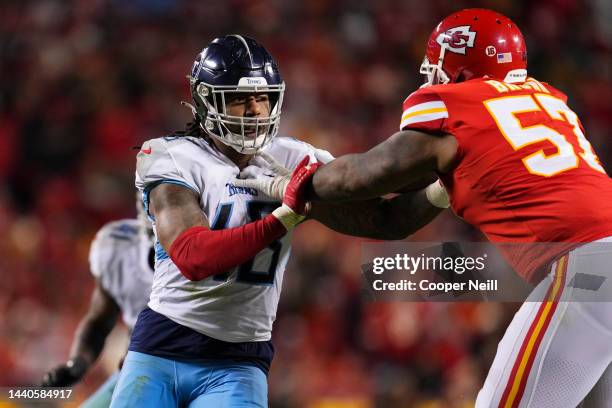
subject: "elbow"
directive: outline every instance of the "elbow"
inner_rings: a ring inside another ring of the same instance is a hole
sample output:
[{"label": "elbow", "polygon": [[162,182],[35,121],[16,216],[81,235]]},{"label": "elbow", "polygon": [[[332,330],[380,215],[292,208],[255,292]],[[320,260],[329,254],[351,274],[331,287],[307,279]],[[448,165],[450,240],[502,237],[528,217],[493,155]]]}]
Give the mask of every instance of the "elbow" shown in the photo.
[{"label": "elbow", "polygon": [[182,275],[188,280],[193,282],[200,281],[207,278],[219,274],[224,272],[216,269],[213,265],[202,264],[204,263],[196,264],[188,260],[182,259],[178,257],[174,257],[170,256],[172,260],[179,270]]},{"label": "elbow", "polygon": [[179,271],[184,277],[190,281],[198,281],[204,279],[202,278],[208,274],[202,272],[202,268],[196,268],[194,264],[184,257],[184,255],[179,251],[174,250],[169,253],[170,258],[175,265]]},{"label": "elbow", "polygon": [[195,238],[200,231],[206,232],[210,231],[203,227],[195,227],[184,231],[172,241],[171,245],[169,245],[167,253],[182,275],[190,281],[199,281],[221,272],[216,270],[215,266],[211,261],[211,257],[206,257],[198,256],[199,252],[194,245]]},{"label": "elbow", "polygon": [[183,276],[187,279],[192,282],[195,282],[200,281],[214,275],[214,273],[211,273],[207,271],[200,271],[196,272],[190,271],[186,271],[185,269],[179,268],[180,271]]},{"label": "elbow", "polygon": [[183,276],[187,279],[192,282],[196,282],[201,280],[198,275],[195,274],[185,270],[181,268],[179,268],[180,271]]},{"label": "elbow", "polygon": [[224,272],[211,263],[202,262],[202,259],[195,262],[179,254],[178,256],[175,252],[174,256],[170,255],[172,261],[183,276],[190,281],[194,282],[203,280],[210,277]]},{"label": "elbow", "polygon": [[202,280],[200,273],[193,268],[187,265],[182,264],[178,262],[174,258],[173,261],[182,275],[188,280],[194,282]]}]

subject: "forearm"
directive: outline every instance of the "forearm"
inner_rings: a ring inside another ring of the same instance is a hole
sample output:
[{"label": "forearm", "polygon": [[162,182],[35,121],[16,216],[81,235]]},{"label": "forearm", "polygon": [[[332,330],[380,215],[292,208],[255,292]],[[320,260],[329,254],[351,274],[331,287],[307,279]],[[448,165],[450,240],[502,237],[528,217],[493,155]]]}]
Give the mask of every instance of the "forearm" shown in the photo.
[{"label": "forearm", "polygon": [[78,327],[74,337],[70,352],[70,360],[76,360],[81,361],[85,365],[84,369],[92,365],[102,352],[106,338],[112,330],[116,322],[116,318],[112,319],[104,318],[92,318],[87,316],[81,322]]},{"label": "forearm", "polygon": [[199,205],[197,196],[190,190],[183,187],[169,184],[163,184],[154,188],[150,193],[151,204],[150,209],[155,217],[157,236],[162,246],[183,276],[192,281],[199,281],[214,275],[222,274],[250,259],[273,242],[281,237],[302,218],[284,205],[276,209],[272,213],[261,219],[238,227],[214,230],[210,229],[208,222]]},{"label": "forearm", "polygon": [[389,199],[378,198],[365,201],[359,201],[348,203],[324,203],[318,202],[313,204],[309,217],[318,221],[330,228],[343,234],[375,239],[390,240],[403,239],[412,234],[435,218],[443,210],[430,204],[423,190],[415,192],[405,193]]},{"label": "forearm", "polygon": [[406,130],[395,134],[385,141],[363,154],[354,154],[343,156],[323,166],[315,173],[311,183],[306,190],[306,198],[311,201],[333,201],[362,200],[374,198],[399,190],[433,172],[445,173],[451,170],[454,164],[458,143],[452,135],[431,135],[416,131]]},{"label": "forearm", "polygon": [[307,198],[312,201],[328,201],[363,200],[378,197],[396,191],[436,170],[436,159],[433,153],[432,140],[430,136],[405,132],[395,134],[385,141],[364,153],[343,156],[321,167],[315,174],[307,191]]},{"label": "forearm", "polygon": [[307,198],[312,201],[337,202],[349,200],[362,200],[371,199],[383,195],[387,192],[381,184],[375,181],[380,178],[380,168],[375,168],[369,163],[363,161],[363,155],[357,154],[351,154],[339,158],[326,165],[321,167],[313,177],[312,183],[306,191]]},{"label": "forearm", "polygon": [[378,239],[396,239],[394,238],[385,236],[384,220],[382,208],[388,204],[382,199],[374,199],[365,201],[357,201],[349,203],[331,203],[317,202],[313,203],[308,218],[316,220],[332,230],[347,235]]},{"label": "forearm", "polygon": [[186,278],[192,281],[197,281],[226,272],[232,268],[241,264],[250,259],[273,242],[283,236],[287,231],[280,220],[271,214],[262,219],[239,227],[214,231],[204,227],[191,227],[179,235],[173,242],[168,252],[169,256]]}]

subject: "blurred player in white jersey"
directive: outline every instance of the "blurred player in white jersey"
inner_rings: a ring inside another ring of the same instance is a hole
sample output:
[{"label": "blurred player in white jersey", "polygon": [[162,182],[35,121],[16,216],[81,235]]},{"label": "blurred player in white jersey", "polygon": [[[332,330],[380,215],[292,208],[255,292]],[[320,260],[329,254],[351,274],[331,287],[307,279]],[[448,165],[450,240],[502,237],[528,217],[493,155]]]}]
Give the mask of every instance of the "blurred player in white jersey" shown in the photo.
[{"label": "blurred player in white jersey", "polygon": [[[81,321],[75,334],[68,361],[50,370],[43,378],[42,386],[61,387],[70,386],[80,381],[101,353],[106,339],[120,317],[131,332],[139,312],[145,308],[147,304],[153,279],[153,246],[151,225],[140,210],[138,219],[124,219],[108,223],[99,230],[91,246],[89,257],[91,271],[97,282],[91,297],[89,310]],[[101,408],[110,406],[111,397],[119,375],[118,370],[87,400],[83,403],[82,407],[91,408]]]},{"label": "blurred player in white jersey", "polygon": [[[113,407],[185,406],[196,407],[267,407],[267,374],[273,355],[271,333],[281,289],[284,271],[290,252],[288,231],[304,218],[304,203],[294,198],[301,195],[289,185],[282,195],[283,203],[254,189],[237,187],[234,180],[257,159],[260,167],[251,166],[253,172],[270,173],[276,165],[266,157],[295,172],[295,186],[310,176],[317,163],[333,160],[329,153],[294,139],[277,136],[285,87],[273,57],[255,40],[238,35],[229,35],[216,39],[199,54],[189,76],[194,118],[183,131],[145,142],[137,157],[136,185],[141,192],[156,233],[155,277],[148,307],[139,315],[112,402]],[[373,199],[345,208],[340,204],[314,206],[308,215],[341,232],[377,238],[402,238],[429,221],[442,210],[430,204],[423,190],[399,195],[391,199]],[[391,224],[387,218],[390,214],[403,222]]]}]

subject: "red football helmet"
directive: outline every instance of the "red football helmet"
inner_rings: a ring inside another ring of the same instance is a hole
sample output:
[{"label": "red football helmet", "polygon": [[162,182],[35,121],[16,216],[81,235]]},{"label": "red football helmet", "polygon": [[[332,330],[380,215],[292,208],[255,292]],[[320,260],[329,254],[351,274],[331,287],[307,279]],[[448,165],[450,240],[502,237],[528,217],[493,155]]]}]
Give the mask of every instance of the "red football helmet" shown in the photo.
[{"label": "red football helmet", "polygon": [[527,54],[526,47],[522,34],[517,26],[508,18],[503,15],[487,9],[466,9],[454,13],[447,17],[439,23],[430,36],[428,42],[424,61],[419,72],[427,76],[427,81],[423,86],[459,82],[475,78],[486,76],[507,82],[523,82],[527,76]]}]

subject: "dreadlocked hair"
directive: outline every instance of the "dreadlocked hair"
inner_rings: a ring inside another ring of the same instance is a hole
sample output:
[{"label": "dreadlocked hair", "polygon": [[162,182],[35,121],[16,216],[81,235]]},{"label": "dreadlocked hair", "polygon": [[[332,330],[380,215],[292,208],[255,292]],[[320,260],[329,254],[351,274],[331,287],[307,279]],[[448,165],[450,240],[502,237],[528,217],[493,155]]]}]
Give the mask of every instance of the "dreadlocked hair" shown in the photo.
[{"label": "dreadlocked hair", "polygon": [[193,120],[186,123],[184,129],[179,130],[175,130],[172,134],[172,136],[181,137],[188,136],[206,138],[208,137],[201,127],[199,119],[195,118]]},{"label": "dreadlocked hair", "polygon": [[186,137],[186,136],[203,138],[210,143],[210,138],[208,134],[202,128],[200,119],[196,112],[196,108],[191,104],[187,102],[182,101],[181,105],[190,109],[193,115],[193,120],[186,123],[184,129],[174,131],[170,136],[181,137]]}]

